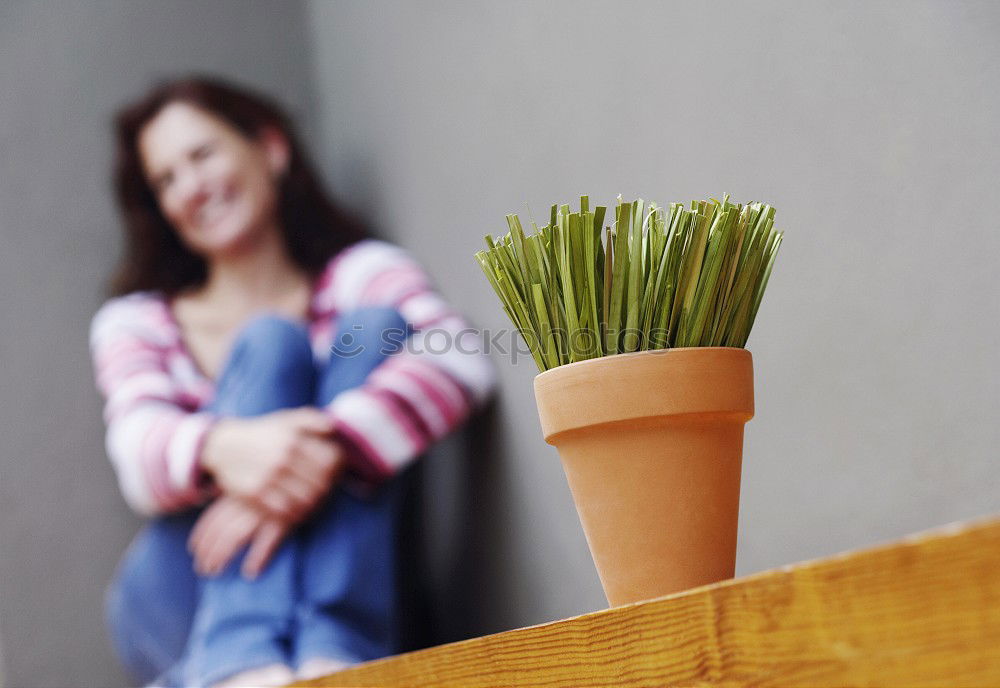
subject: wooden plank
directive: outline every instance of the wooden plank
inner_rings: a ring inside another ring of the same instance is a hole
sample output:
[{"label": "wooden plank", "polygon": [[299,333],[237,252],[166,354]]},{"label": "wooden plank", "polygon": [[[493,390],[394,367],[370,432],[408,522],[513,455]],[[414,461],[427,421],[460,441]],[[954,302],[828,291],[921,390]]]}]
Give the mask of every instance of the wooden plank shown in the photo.
[{"label": "wooden plank", "polygon": [[888,545],[798,564],[641,603],[383,659],[298,686],[569,686],[846,686],[1000,686],[1000,517],[981,522],[951,525]]}]

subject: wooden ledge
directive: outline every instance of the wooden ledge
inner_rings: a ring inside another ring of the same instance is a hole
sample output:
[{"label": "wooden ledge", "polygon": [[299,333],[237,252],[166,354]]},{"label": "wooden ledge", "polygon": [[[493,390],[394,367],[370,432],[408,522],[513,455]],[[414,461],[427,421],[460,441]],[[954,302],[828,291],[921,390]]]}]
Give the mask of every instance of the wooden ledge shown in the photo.
[{"label": "wooden ledge", "polygon": [[782,686],[1000,686],[1000,516],[983,521],[957,524],[912,536],[895,543],[798,564],[649,601],[546,624],[473,639],[372,662],[299,686],[452,686],[466,688],[493,686]]}]

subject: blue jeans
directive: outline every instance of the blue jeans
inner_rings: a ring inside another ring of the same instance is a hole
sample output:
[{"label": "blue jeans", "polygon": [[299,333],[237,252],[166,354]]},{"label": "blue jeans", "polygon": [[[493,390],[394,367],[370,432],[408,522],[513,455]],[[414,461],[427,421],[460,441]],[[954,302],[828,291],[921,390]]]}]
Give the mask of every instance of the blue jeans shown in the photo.
[{"label": "blue jeans", "polygon": [[[395,547],[400,488],[394,480],[369,497],[360,497],[338,487],[305,524],[286,539],[264,572],[252,582],[240,577],[240,554],[218,577],[197,577],[186,543],[199,512],[184,513],[153,519],[130,545],[107,592],[106,613],[111,636],[123,663],[136,680],[170,686],[207,686],[239,671],[274,663],[295,665],[313,657],[339,658],[349,662],[366,661],[396,652],[398,622]],[[215,398],[207,408],[223,416],[254,416],[285,408],[308,405],[323,406],[341,391],[360,385],[383,359],[400,348],[404,337],[384,332],[406,333],[406,323],[393,309],[369,308],[343,314],[336,323],[337,340],[329,363],[316,367],[305,327],[270,315],[253,321],[241,332],[218,383]]]}]

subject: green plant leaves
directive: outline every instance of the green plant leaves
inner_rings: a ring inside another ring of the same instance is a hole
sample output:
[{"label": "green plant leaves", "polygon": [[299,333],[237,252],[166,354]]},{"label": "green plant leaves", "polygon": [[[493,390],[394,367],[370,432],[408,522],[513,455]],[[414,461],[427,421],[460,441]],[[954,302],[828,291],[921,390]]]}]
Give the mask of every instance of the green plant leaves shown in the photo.
[{"label": "green plant leaves", "polygon": [[639,200],[626,202],[619,196],[612,225],[601,229],[608,209],[602,205],[591,209],[589,197],[582,195],[577,213],[565,205],[551,207],[549,223],[527,236],[517,215],[507,215],[508,233],[498,240],[485,236],[487,249],[474,254],[511,320],[520,331],[540,370],[600,356],[643,350],[685,346],[745,346],[763,296],[783,234],[773,229],[775,208],[762,203],[734,204],[728,200],[693,201],[689,207],[671,202],[669,209]]}]

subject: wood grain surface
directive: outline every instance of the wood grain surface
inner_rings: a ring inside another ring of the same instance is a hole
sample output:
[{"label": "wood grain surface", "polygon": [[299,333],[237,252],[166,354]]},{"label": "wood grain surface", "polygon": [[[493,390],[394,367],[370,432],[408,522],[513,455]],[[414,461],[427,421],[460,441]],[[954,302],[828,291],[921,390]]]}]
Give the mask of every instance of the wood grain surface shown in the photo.
[{"label": "wood grain surface", "polygon": [[1000,686],[1000,517],[982,521],[948,526],[887,545],[798,564],[665,597],[533,627],[483,637],[372,662],[299,686],[451,686],[469,688],[484,686],[650,686]]}]

